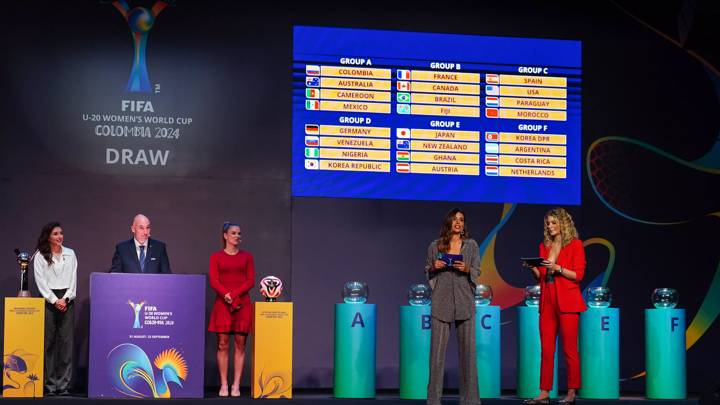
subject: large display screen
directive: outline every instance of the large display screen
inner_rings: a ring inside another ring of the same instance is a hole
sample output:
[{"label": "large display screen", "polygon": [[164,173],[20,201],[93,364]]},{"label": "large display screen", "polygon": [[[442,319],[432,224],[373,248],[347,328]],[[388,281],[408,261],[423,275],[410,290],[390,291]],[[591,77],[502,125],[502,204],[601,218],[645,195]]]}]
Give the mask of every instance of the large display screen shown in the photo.
[{"label": "large display screen", "polygon": [[292,172],[292,196],[555,204],[580,204],[581,164],[581,45],[580,41],[515,38],[297,26],[294,30]]}]

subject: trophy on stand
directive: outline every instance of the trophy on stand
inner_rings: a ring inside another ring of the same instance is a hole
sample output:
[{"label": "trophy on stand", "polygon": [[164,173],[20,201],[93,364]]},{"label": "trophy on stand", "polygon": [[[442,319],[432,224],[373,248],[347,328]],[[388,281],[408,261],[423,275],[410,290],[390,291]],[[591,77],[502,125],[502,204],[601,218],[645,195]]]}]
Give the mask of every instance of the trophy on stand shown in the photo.
[{"label": "trophy on stand", "polygon": [[17,247],[14,251],[17,256],[17,261],[20,267],[20,289],[18,293],[18,297],[31,297],[28,287],[28,270],[30,258],[30,253],[23,251],[22,253]]},{"label": "trophy on stand", "polygon": [[263,278],[260,282],[260,292],[265,298],[266,302],[276,302],[278,297],[282,294],[282,281],[278,277],[272,276],[268,276]]}]

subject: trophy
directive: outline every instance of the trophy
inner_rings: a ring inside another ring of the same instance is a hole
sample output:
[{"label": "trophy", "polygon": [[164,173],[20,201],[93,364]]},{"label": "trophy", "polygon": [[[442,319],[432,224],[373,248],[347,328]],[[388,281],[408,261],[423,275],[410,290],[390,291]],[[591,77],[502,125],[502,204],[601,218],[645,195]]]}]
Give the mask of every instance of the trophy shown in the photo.
[{"label": "trophy", "polygon": [[20,289],[18,293],[18,297],[31,297],[28,287],[28,270],[30,258],[30,253],[23,251],[22,253],[17,247],[14,251],[17,256],[17,261],[20,267]]},{"label": "trophy", "polygon": [[669,309],[675,308],[678,302],[679,298],[678,292],[672,288],[656,288],[653,292],[652,297],[652,301],[655,308],[660,309],[668,308]]},{"label": "trophy", "polygon": [[480,284],[476,284],[474,291],[474,300],[475,306],[487,306],[491,303],[493,295],[492,288],[488,285]]},{"label": "trophy", "polygon": [[359,304],[366,303],[369,291],[368,288],[367,283],[360,281],[350,281],[344,284],[342,293],[343,299],[345,303]]},{"label": "trophy", "polygon": [[266,302],[276,302],[278,297],[282,294],[282,281],[278,277],[272,276],[268,276],[263,278],[260,282],[260,291],[261,295],[265,297]]},{"label": "trophy", "polygon": [[535,307],[539,306],[540,301],[541,297],[541,289],[540,285],[533,285],[525,287],[524,291],[525,301],[525,305],[531,307]]},{"label": "trophy", "polygon": [[431,304],[431,289],[427,284],[423,283],[417,283],[411,285],[407,293],[408,299],[408,303],[412,306],[426,306]]},{"label": "trophy", "polygon": [[609,288],[607,287],[598,286],[586,289],[586,302],[589,307],[598,308],[602,308],[609,307],[612,300],[612,296]]}]

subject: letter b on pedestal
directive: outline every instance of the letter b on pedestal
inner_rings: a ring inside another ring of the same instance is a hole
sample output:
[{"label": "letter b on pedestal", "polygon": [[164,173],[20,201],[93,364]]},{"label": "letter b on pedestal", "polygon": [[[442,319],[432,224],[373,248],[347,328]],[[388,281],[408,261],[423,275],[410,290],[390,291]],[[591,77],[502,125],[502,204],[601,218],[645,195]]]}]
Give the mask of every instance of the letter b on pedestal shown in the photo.
[{"label": "letter b on pedestal", "polygon": [[427,386],[429,378],[429,364],[431,337],[431,306],[407,306],[400,306],[400,399],[418,399],[423,400],[427,398]]}]

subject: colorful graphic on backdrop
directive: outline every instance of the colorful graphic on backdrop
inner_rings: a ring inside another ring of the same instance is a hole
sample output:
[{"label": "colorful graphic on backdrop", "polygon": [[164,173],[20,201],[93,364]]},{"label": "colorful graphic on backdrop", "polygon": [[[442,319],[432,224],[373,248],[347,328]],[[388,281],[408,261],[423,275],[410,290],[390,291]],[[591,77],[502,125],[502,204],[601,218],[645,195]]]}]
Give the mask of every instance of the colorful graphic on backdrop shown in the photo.
[{"label": "colorful graphic on backdrop", "polygon": [[[688,180],[691,176],[695,178],[704,176],[714,181],[720,172],[720,133],[717,140],[703,156],[693,161],[684,159],[646,142],[629,137],[611,136],[600,138],[593,142],[588,149],[586,160],[587,175],[593,191],[604,205],[614,213],[630,221],[650,226],[669,226],[682,225],[708,218],[720,219],[720,211],[714,211],[718,207],[711,207],[712,212],[706,212],[707,208],[689,205],[683,209],[674,208],[671,212],[662,212],[663,219],[658,219],[643,211],[644,206],[631,206],[628,202],[631,189],[617,176],[613,176],[613,161],[632,151],[655,159],[654,169],[658,172],[665,169],[679,172],[683,169],[688,184],[694,184]],[[704,299],[686,331],[686,350],[690,349],[712,325],[720,313],[720,262],[719,260]],[[716,94],[720,99],[720,72],[700,59],[704,64],[705,70],[713,84]],[[686,201],[703,201],[704,188],[699,187],[689,191],[696,195],[685,195]],[[645,371],[630,377],[635,378],[643,376]]]},{"label": "colorful graphic on backdrop", "polygon": [[261,372],[260,377],[258,379],[258,384],[260,388],[260,393],[259,398],[288,398],[286,394],[289,393],[292,387],[292,377],[289,371],[281,371],[277,371],[268,373]]},{"label": "colorful graphic on backdrop", "polygon": [[17,349],[9,354],[4,356],[4,363],[3,370],[5,377],[3,387],[3,396],[11,396],[9,391],[17,391],[23,393],[19,396],[35,397],[36,385],[42,386],[42,381],[38,382],[39,378],[35,371],[36,364],[39,356],[22,349]]},{"label": "colorful graphic on backdrop", "polygon": [[[166,349],[157,355],[152,364],[144,350],[134,344],[126,343],[113,348],[107,356],[107,361],[109,376],[115,389],[125,396],[139,398],[172,398],[169,383],[173,383],[182,388],[182,381],[186,380],[188,375],[188,366],[182,355],[174,348]],[[159,371],[160,375],[156,376],[153,368],[153,364]]]},{"label": "colorful graphic on backdrop", "polygon": [[156,1],[150,10],[139,6],[131,8],[125,0],[112,1],[113,6],[120,12],[128,24],[132,35],[134,48],[133,59],[130,75],[126,88],[127,92],[137,92],[150,93],[152,90],[147,69],[146,54],[148,35],[161,11],[172,2],[166,1]]}]

